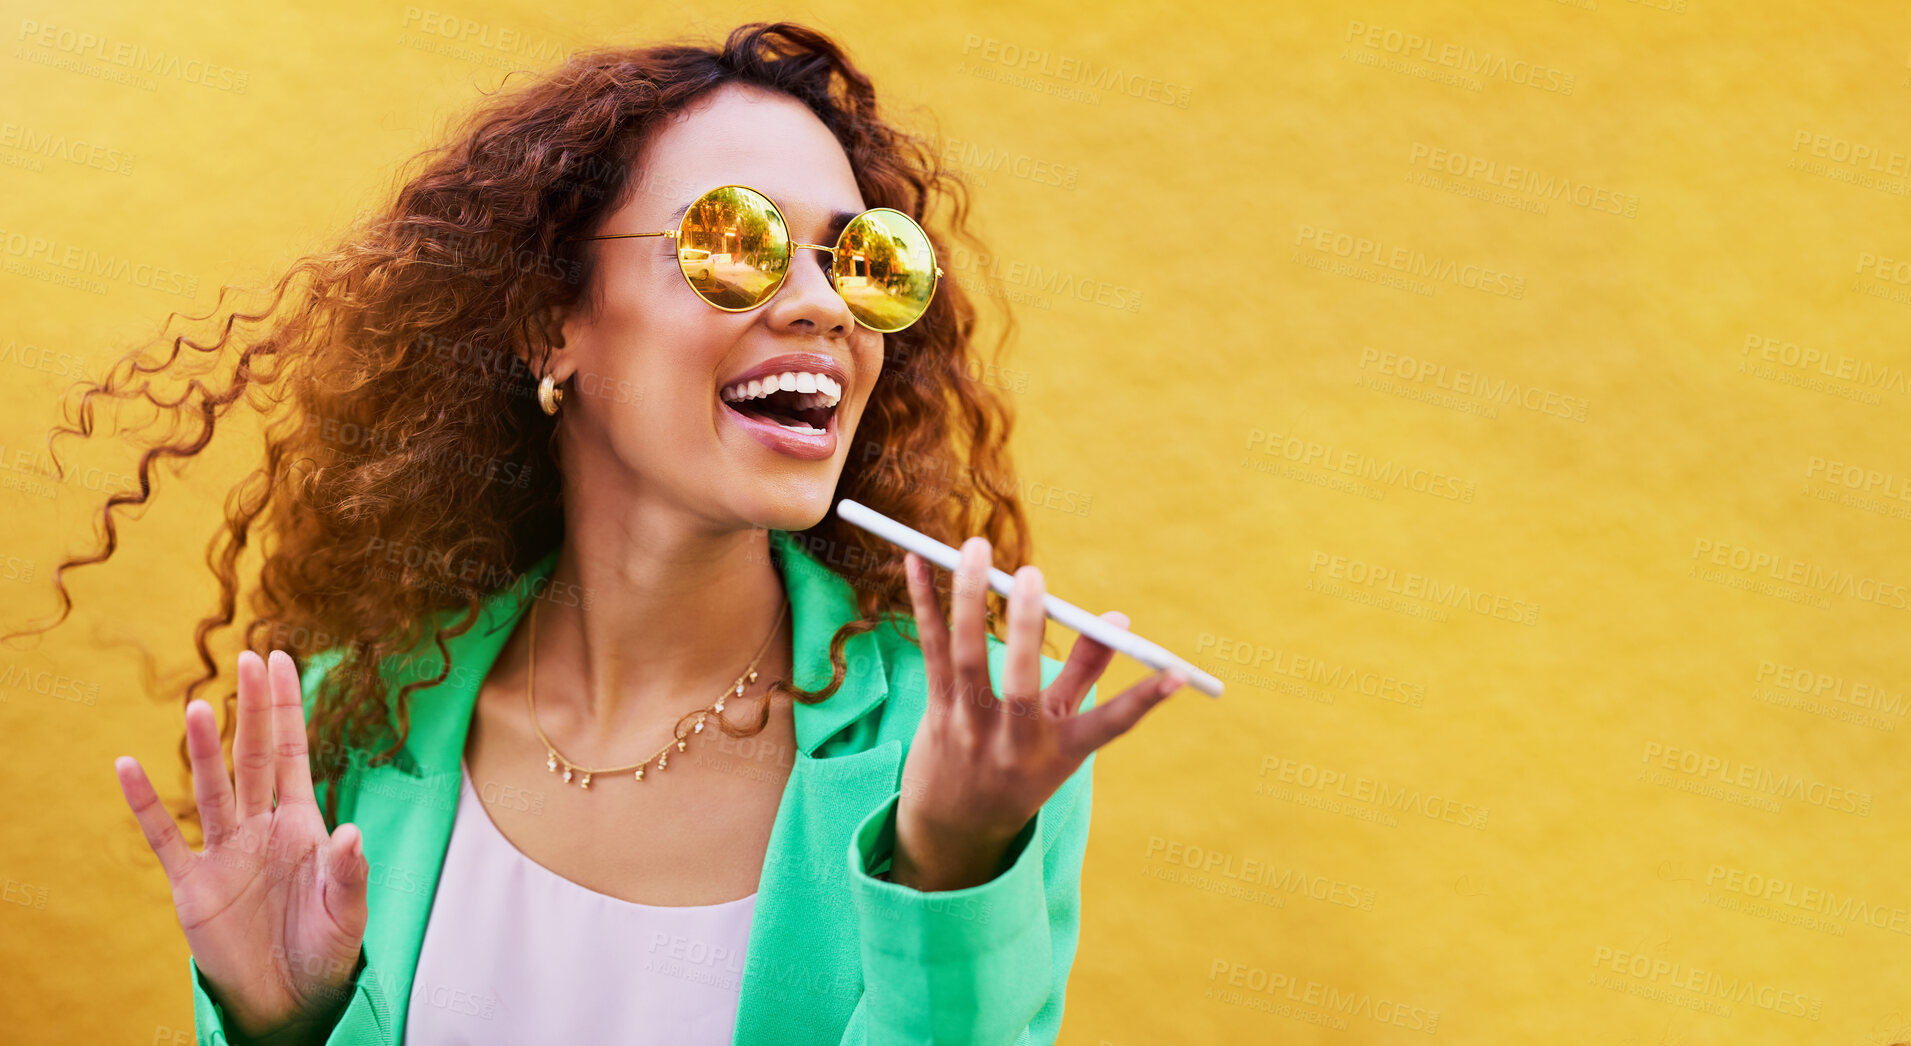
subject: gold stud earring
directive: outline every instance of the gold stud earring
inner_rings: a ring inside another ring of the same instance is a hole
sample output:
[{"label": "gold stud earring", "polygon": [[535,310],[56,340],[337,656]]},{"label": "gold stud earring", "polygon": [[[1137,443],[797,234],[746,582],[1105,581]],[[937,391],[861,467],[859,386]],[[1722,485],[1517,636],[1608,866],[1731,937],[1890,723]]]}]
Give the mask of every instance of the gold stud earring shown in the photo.
[{"label": "gold stud earring", "polygon": [[547,372],[541,379],[538,389],[538,397],[541,408],[545,414],[554,416],[558,411],[564,395],[564,390],[557,386],[551,374]]}]

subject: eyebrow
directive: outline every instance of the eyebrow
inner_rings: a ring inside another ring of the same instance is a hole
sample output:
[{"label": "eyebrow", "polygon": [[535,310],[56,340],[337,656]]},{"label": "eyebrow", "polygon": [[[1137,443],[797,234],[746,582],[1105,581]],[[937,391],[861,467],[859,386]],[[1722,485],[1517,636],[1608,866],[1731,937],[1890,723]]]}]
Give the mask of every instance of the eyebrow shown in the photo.
[{"label": "eyebrow", "polygon": [[[843,227],[860,212],[836,211],[829,216],[827,228],[831,233],[840,233]],[[671,228],[678,226],[689,207],[697,201],[693,199],[683,203],[675,208],[667,217],[666,221]]]}]

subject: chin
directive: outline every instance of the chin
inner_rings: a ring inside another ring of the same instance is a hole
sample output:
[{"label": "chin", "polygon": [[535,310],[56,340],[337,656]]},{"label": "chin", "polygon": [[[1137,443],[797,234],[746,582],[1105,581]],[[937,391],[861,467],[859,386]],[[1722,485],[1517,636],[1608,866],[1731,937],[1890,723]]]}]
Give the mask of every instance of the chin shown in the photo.
[{"label": "chin", "polygon": [[753,527],[794,532],[806,530],[820,523],[829,515],[834,503],[834,475],[828,487],[806,485],[786,491],[778,496],[767,490],[761,499],[751,499],[754,503],[740,506],[739,516],[750,521]]}]

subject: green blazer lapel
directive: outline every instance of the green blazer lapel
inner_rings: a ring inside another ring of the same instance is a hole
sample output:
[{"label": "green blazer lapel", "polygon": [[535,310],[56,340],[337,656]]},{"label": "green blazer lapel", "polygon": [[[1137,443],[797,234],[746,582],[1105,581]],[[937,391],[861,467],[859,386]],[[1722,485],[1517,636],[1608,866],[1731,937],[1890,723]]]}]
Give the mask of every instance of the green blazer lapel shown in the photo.
[{"label": "green blazer lapel", "polygon": [[[860,617],[853,588],[803,549],[799,536],[773,529],[769,538],[790,599],[793,622],[793,682],[805,690],[819,690],[834,677],[829,645],[838,628]],[[804,754],[815,755],[818,747],[881,703],[888,694],[887,672],[877,635],[863,632],[845,643],[846,678],[836,693],[821,703],[794,703],[794,717],[798,749]]]},{"label": "green blazer lapel", "polygon": [[849,856],[855,827],[897,793],[903,750],[901,740],[891,738],[866,749],[819,759],[799,751],[773,828],[751,925],[733,1042],[740,1044],[838,1042],[863,994],[860,922],[849,877]]},{"label": "green blazer lapel", "polygon": [[[822,703],[793,705],[798,752],[776,815],[761,876],[740,992],[736,1042],[800,1041],[839,1034],[862,996],[857,912],[848,902],[847,855],[855,826],[897,793],[904,745],[895,736],[879,742],[871,729],[851,729],[888,697],[888,680],[879,637],[873,631],[852,637],[845,645],[846,675],[838,690]],[[371,917],[365,941],[373,1011],[391,1046],[402,1043],[410,991],[460,796],[461,761],[478,692],[534,593],[542,593],[559,554],[554,550],[484,602],[479,621],[463,634],[445,639],[453,668],[444,683],[412,692],[409,738],[398,761],[361,770],[352,786],[352,820],[360,825],[369,864]],[[772,529],[768,537],[791,604],[795,684],[817,690],[834,677],[828,647],[838,627],[859,617],[853,588],[803,549],[798,536]],[[405,672],[393,682],[434,677],[441,667],[429,640]]]},{"label": "green blazer lapel", "polygon": [[[363,769],[354,790],[355,809],[349,819],[359,825],[370,870],[368,884],[371,914],[364,942],[368,970],[377,972],[373,1009],[392,1046],[401,1044],[420,950],[454,820],[461,789],[461,761],[478,691],[528,604],[526,593],[541,592],[558,556],[556,549],[483,603],[478,622],[461,635],[445,639],[451,670],[441,684],[412,691],[409,735],[397,761]],[[436,676],[442,668],[429,639],[419,648],[429,653],[405,660],[406,668],[393,676],[393,684]]]},{"label": "green blazer lapel", "polygon": [[[753,915],[733,1042],[837,1042],[863,994],[858,914],[851,902],[848,854],[856,825],[898,792],[904,745],[897,737],[879,740],[870,715],[890,694],[880,636],[866,631],[847,640],[843,652],[847,674],[836,692],[820,704],[794,703],[797,751],[773,827]],[[803,689],[818,690],[834,676],[828,649],[838,627],[859,617],[852,586],[801,549],[800,537],[772,530],[771,538],[792,604],[794,682]]]}]

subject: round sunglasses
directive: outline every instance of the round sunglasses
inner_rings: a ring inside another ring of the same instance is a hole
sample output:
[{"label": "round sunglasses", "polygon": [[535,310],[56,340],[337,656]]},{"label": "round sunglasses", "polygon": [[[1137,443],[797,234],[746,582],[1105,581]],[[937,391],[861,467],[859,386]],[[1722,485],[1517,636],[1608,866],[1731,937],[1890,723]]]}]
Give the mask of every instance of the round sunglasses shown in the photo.
[{"label": "round sunglasses", "polygon": [[911,326],[926,311],[942,275],[927,233],[910,216],[891,208],[874,208],[858,214],[847,223],[834,246],[794,242],[781,211],[765,194],[747,186],[732,184],[706,190],[687,207],[677,229],[658,232],[590,235],[570,238],[584,240],[670,236],[675,242],[679,267],[690,288],[712,306],[730,312],[750,311],[766,303],[786,281],[794,249],[804,248],[831,253],[830,282],[857,321],[878,332],[893,333]]}]

